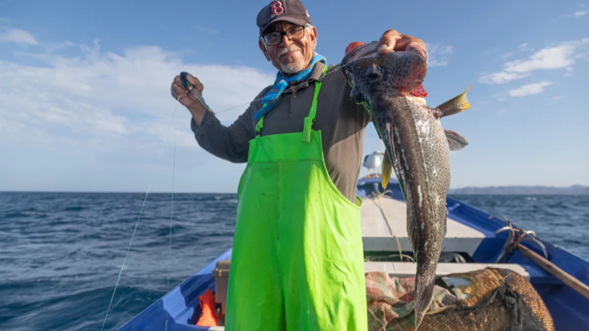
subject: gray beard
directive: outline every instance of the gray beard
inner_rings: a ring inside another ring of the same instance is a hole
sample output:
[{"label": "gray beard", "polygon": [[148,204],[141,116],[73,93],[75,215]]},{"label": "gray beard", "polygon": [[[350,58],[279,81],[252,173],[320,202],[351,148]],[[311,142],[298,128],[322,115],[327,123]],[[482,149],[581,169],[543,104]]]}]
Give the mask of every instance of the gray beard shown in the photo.
[{"label": "gray beard", "polygon": [[281,63],[282,72],[286,74],[295,74],[303,70],[304,69],[303,66],[300,61],[295,63],[290,63],[286,65],[282,65]]}]

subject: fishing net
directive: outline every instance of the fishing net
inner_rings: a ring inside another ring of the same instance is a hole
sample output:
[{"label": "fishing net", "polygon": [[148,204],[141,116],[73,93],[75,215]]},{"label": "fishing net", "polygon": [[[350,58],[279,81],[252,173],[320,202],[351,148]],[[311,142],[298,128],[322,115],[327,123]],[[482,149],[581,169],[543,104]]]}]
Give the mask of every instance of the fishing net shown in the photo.
[{"label": "fishing net", "polygon": [[[553,321],[544,303],[532,285],[522,276],[510,270],[493,268],[464,273],[459,273],[437,278],[433,298],[428,311],[418,330],[467,330],[472,331],[493,330],[526,331],[554,330]],[[369,331],[389,331],[414,330],[414,315],[412,311],[413,305],[414,277],[392,278],[381,272],[371,272],[366,275]]]}]

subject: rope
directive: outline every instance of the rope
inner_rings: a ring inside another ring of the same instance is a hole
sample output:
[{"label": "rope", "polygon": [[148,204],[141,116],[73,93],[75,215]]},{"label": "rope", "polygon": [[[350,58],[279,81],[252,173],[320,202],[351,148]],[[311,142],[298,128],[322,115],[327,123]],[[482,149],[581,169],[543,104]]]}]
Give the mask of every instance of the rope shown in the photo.
[{"label": "rope", "polygon": [[[373,192],[368,196],[366,198],[374,197],[376,199],[371,199],[379,208],[385,220],[390,231],[393,235],[396,241],[401,261],[403,261],[404,257],[400,243],[399,239],[394,231],[392,226],[385,212],[384,213],[384,208],[381,203],[380,198],[388,193],[390,193],[391,197],[393,196],[393,192],[390,190],[385,190],[384,192],[377,194]],[[412,260],[410,261],[414,261],[414,259],[409,256],[405,256],[406,258]],[[376,200],[379,202],[378,204],[374,201]]]},{"label": "rope", "polygon": [[502,217],[498,216],[490,216],[489,219],[493,218],[497,218],[505,221],[508,225],[495,231],[495,235],[501,232],[505,231],[509,231],[509,236],[507,240],[504,245],[503,250],[494,263],[498,263],[505,258],[505,263],[507,263],[513,256],[516,250],[522,241],[532,241],[539,245],[543,252],[546,259],[548,259],[548,255],[545,247],[536,237],[535,232],[530,230],[526,231],[520,228],[515,228],[512,222]]}]

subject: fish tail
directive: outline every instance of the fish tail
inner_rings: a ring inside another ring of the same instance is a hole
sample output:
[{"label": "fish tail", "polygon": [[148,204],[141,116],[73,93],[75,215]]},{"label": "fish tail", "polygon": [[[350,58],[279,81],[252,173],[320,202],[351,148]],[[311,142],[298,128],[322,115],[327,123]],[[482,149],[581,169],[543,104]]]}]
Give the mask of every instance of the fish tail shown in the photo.
[{"label": "fish tail", "polygon": [[416,281],[416,287],[414,301],[415,327],[416,331],[422,322],[425,315],[429,308],[433,295],[434,286],[435,268],[432,272],[421,266],[417,272]]},{"label": "fish tail", "polygon": [[471,106],[466,96],[466,94],[470,88],[470,85],[466,90],[466,91],[442,104],[437,107],[438,112],[437,113],[438,118],[453,115],[461,112],[470,108]]}]

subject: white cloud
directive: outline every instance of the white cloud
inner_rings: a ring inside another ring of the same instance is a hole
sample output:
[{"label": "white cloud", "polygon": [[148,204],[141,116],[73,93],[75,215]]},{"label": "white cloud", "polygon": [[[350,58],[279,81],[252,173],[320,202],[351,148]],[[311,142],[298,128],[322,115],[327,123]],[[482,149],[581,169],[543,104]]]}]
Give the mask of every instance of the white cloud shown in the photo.
[{"label": "white cloud", "polygon": [[20,29],[3,29],[3,31],[0,31],[0,42],[9,42],[25,44],[37,45],[38,43],[34,37],[28,32],[24,30]]},{"label": "white cloud", "polygon": [[[108,142],[116,146],[121,143],[132,144],[138,141],[162,141],[166,132],[167,124],[177,103],[170,95],[170,86],[174,77],[182,71],[187,71],[200,78],[204,85],[203,97],[214,111],[224,110],[233,106],[249,103],[266,85],[273,83],[274,75],[251,68],[220,65],[203,65],[182,62],[175,54],[155,46],[143,46],[127,49],[121,54],[101,51],[97,40],[92,46],[76,44],[69,42],[49,46],[41,45],[41,52],[19,54],[21,58],[32,58],[42,62],[42,66],[27,65],[0,60],[0,141],[54,142],[81,146],[91,142]],[[181,104],[178,108],[178,144],[194,148],[198,146],[189,127],[190,114]],[[245,105],[217,115],[222,120],[233,120],[246,109]],[[63,56],[65,50],[74,51],[77,55]]]},{"label": "white cloud", "polygon": [[425,43],[428,53],[428,67],[445,66],[449,64],[449,54],[453,54],[453,45],[443,45],[439,44]]},{"label": "white cloud", "polygon": [[552,82],[547,81],[543,81],[541,82],[524,85],[517,89],[511,90],[509,92],[510,96],[515,97],[521,97],[529,95],[538,94],[544,92],[545,88],[546,87],[552,85]]},{"label": "white cloud", "polygon": [[528,60],[518,60],[506,63],[505,66],[505,71],[508,72],[524,73],[540,69],[555,69],[566,68],[574,62],[572,55],[576,47],[575,45],[564,45],[561,46],[543,49],[534,54]]},{"label": "white cloud", "polygon": [[523,78],[527,76],[529,74],[523,74],[504,72],[497,72],[495,73],[487,74],[482,77],[479,81],[482,83],[493,84],[501,84],[517,79]]},{"label": "white cloud", "polygon": [[580,10],[576,12],[575,11],[574,16],[577,18],[579,18],[587,14],[588,12],[585,10]]},{"label": "white cloud", "polygon": [[[481,83],[494,84],[501,84],[528,76],[532,72],[538,70],[549,70],[562,69],[571,70],[575,60],[580,58],[587,59],[587,55],[586,51],[589,44],[589,37],[581,40],[575,41],[563,42],[557,45],[544,48],[530,56],[528,59],[511,61],[504,64],[504,68],[501,72],[487,73],[483,73],[479,80]],[[527,47],[527,42],[520,46]]]},{"label": "white cloud", "polygon": [[520,45],[519,47],[520,51],[531,51],[536,50],[533,47],[529,46],[530,45],[526,42],[521,44]]},{"label": "white cloud", "polygon": [[[250,101],[275,78],[273,70],[267,73],[246,66],[206,65],[182,61],[178,54],[155,46],[141,46],[114,53],[101,50],[98,41],[82,44],[67,42],[50,45],[41,43],[31,51],[17,53],[17,44],[2,44],[3,51],[15,54],[15,61],[0,57],[0,145],[5,146],[0,155],[10,156],[3,159],[0,180],[5,190],[53,190],[144,191],[153,182],[152,191],[168,191],[171,178],[166,178],[174,165],[177,173],[176,189],[186,191],[233,191],[245,164],[235,164],[216,158],[204,157],[189,127],[190,113],[170,96],[170,86],[174,77],[182,71],[190,72],[204,82],[204,97],[213,110],[217,112],[239,105],[245,105],[217,115],[221,121],[232,122],[244,111]],[[170,127],[173,109],[177,111],[175,123]],[[178,152],[174,162],[172,154],[177,148]],[[226,182],[218,182],[222,176]]]}]

